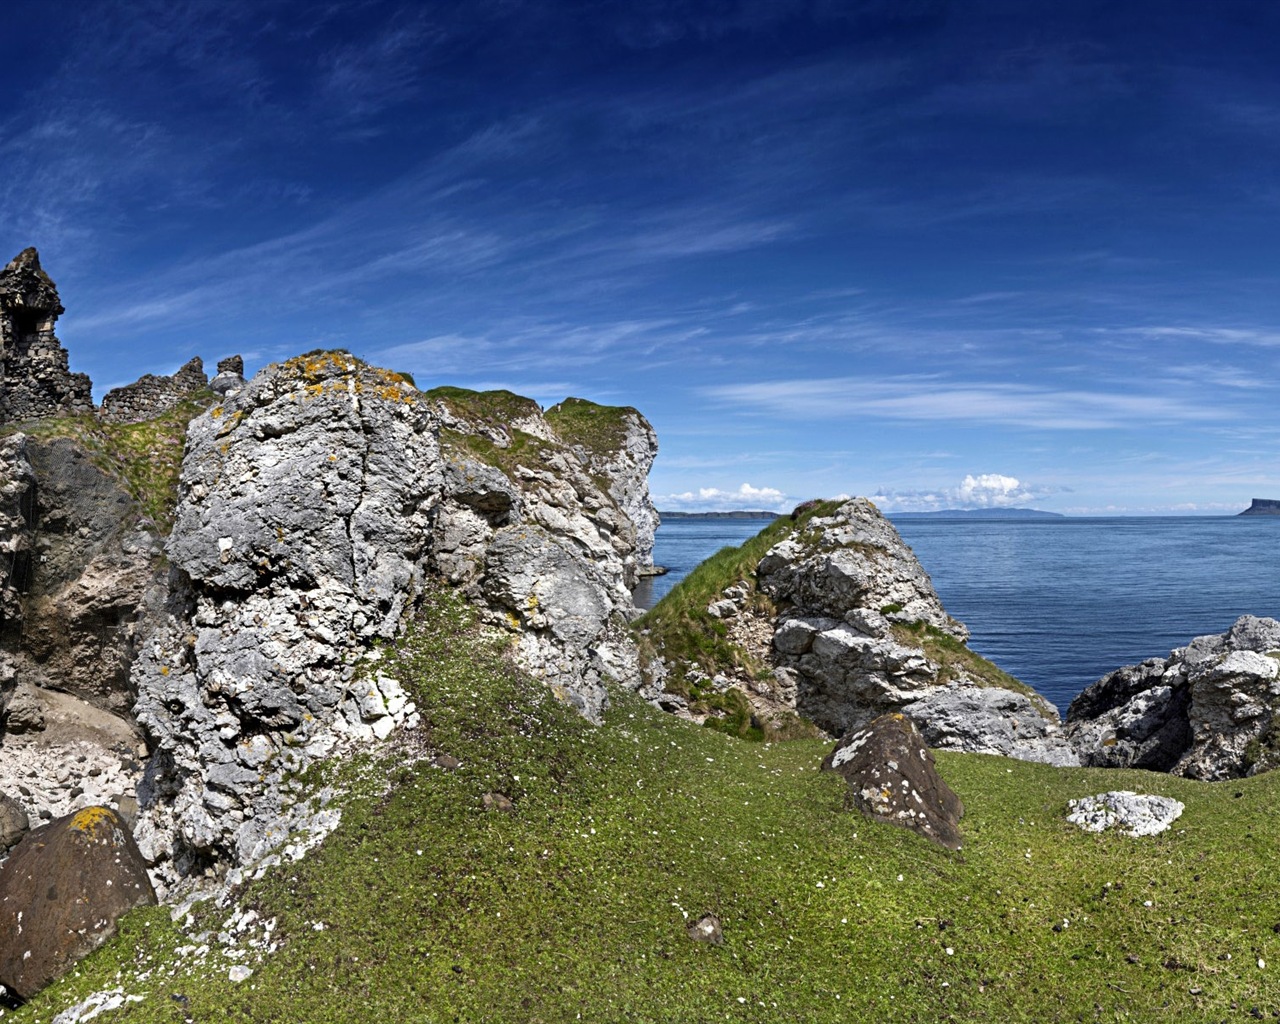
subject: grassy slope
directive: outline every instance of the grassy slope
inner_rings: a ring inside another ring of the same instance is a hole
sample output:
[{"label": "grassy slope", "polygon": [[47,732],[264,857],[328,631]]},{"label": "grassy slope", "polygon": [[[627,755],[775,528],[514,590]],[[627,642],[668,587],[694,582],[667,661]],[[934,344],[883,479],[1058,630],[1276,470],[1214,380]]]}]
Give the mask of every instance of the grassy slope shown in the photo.
[{"label": "grassy slope", "polygon": [[162,534],[167,534],[172,527],[187,426],[191,420],[211,405],[215,395],[210,392],[183,401],[172,409],[152,419],[133,424],[104,423],[92,415],[68,416],[28,422],[15,428],[35,438],[69,437],[75,440],[88,454],[98,468],[118,479]]},{"label": "grassy slope", "polygon": [[[1147,773],[1060,769],[984,756],[939,754],[940,770],[966,803],[965,849],[954,854],[845,810],[840,779],[815,771],[826,747],[810,741],[752,745],[682,722],[621,694],[604,727],[592,729],[508,667],[498,641],[480,638],[455,600],[439,594],[395,664],[427,712],[430,742],[464,762],[456,773],[417,765],[346,764],[341,771],[359,792],[335,835],[303,862],[280,869],[243,895],[276,925],[281,947],[242,985],[231,984],[219,953],[191,974],[169,966],[181,938],[162,909],[133,914],[120,937],[12,1019],[46,1021],[75,994],[119,985],[146,998],[100,1021],[568,1021],[917,1021],[1234,1020],[1280,1012],[1280,897],[1273,871],[1280,834],[1280,775],[1214,785]],[[1067,798],[1115,788],[1168,794],[1188,804],[1171,834],[1138,840],[1082,833],[1062,821]],[[724,919],[725,945],[715,949],[687,939],[684,924],[707,910]],[[516,813],[484,812],[480,796],[491,789],[514,797]],[[384,797],[368,790],[386,779],[392,787]],[[225,911],[205,917],[204,926],[221,924]]]}]

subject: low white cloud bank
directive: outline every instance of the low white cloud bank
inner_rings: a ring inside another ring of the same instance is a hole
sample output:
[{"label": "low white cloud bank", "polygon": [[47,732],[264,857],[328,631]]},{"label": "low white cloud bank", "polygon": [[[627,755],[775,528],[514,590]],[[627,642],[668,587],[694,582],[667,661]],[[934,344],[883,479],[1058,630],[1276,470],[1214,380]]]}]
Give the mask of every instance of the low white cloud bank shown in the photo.
[{"label": "low white cloud bank", "polygon": [[1046,496],[1047,492],[1015,477],[996,473],[967,474],[956,487],[932,490],[884,491],[871,497],[885,511],[935,511],[949,509],[1007,508],[1025,506]]},{"label": "low white cloud bank", "polygon": [[653,500],[660,509],[695,512],[706,511],[762,510],[779,512],[788,511],[794,504],[783,491],[770,487],[756,487],[745,481],[737,490],[724,490],[713,487],[703,487],[696,491],[654,496]]}]

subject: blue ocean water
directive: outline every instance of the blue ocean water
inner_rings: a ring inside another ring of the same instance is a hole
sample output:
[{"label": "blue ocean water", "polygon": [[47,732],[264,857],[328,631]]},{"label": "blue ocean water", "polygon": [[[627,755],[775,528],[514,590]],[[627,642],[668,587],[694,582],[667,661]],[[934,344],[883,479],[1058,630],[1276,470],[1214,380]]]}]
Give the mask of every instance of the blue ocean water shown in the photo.
[{"label": "blue ocean water", "polygon": [[[947,610],[971,629],[970,646],[1042,693],[1064,712],[1071,699],[1090,683],[1112,669],[1167,653],[1198,635],[1224,631],[1241,613],[1280,617],[1280,517],[994,519],[905,519],[894,524],[929,573]],[[655,560],[673,571],[654,581],[658,598],[702,559],[727,544],[739,544],[765,525],[759,521],[675,520],[661,525],[656,538]]]}]

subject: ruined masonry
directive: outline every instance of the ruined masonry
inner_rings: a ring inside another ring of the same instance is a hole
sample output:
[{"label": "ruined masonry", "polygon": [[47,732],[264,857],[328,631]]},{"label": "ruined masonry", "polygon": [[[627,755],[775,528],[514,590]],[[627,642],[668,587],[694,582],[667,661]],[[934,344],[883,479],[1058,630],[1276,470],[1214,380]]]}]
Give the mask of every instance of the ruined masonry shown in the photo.
[{"label": "ruined masonry", "polygon": [[207,388],[209,383],[199,356],[190,360],[171,376],[145,375],[132,384],[112,390],[105,395],[99,413],[101,420],[114,423],[135,423],[150,419],[174,407],[186,398]]},{"label": "ruined masonry", "polygon": [[41,267],[36,249],[27,247],[0,272],[0,422],[12,422],[57,415],[92,412],[91,382],[87,375],[69,372],[67,353],[54,334],[55,321],[64,311],[53,282]]},{"label": "ruined masonry", "polygon": [[[54,283],[41,267],[36,248],[26,248],[0,272],[0,424],[95,411],[88,374],[69,372],[68,354],[54,334],[55,321],[64,311]],[[210,389],[222,397],[244,385],[243,362],[238,355],[218,362],[218,375],[211,383],[199,357],[192,358],[172,376],[145,375],[132,384],[109,391],[97,412],[103,422],[122,424],[147,421]]]}]

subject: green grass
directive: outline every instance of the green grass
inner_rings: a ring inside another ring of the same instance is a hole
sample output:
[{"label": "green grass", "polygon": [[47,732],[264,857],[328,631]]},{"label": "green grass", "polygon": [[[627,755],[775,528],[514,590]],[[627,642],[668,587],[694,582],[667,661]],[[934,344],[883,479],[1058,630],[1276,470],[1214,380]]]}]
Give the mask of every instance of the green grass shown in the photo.
[{"label": "green grass", "polygon": [[606,457],[620,450],[625,442],[628,416],[637,413],[633,408],[604,406],[583,399],[568,398],[549,409],[545,415],[546,420],[566,443],[582,447],[592,454]]},{"label": "green grass", "polygon": [[457,414],[471,420],[498,428],[505,432],[509,431],[513,420],[533,415],[541,415],[541,409],[535,401],[506,390],[497,390],[480,392],[453,386],[438,386],[422,393],[429,399],[442,401]]},{"label": "green grass", "polygon": [[[173,951],[185,942],[162,908],[133,914],[118,937],[11,1020],[45,1021],[79,995],[117,985],[144,998],[103,1021],[509,1022],[614,1021],[1210,1021],[1280,1013],[1280,893],[1273,870],[1280,837],[1280,775],[1213,785],[1151,773],[1059,768],[979,755],[938,754],[939,770],[966,803],[965,847],[957,854],[844,809],[843,781],[816,769],[828,746],[813,741],[750,745],[662,714],[621,693],[603,727],[593,729],[509,666],[501,641],[476,632],[467,610],[448,594],[435,594],[420,626],[389,661],[426,711],[429,743],[463,761],[459,771],[362,759],[339,768],[357,792],[339,828],[319,850],[248,888],[241,900],[276,922],[277,949],[239,986],[227,980],[228,961],[215,951],[203,968],[183,967]],[[1188,806],[1171,833],[1142,840],[1082,833],[1063,821],[1067,799],[1118,787],[1167,794]],[[723,920],[723,947],[692,942],[685,925],[707,911]],[[482,810],[482,794],[497,791],[514,799],[512,814]],[[195,928],[221,926],[225,911],[205,911]]]},{"label": "green grass", "polygon": [[975,652],[955,637],[928,623],[918,621],[910,623],[892,623],[891,628],[895,639],[902,644],[920,648],[938,668],[938,683],[944,684],[964,675],[980,686],[1007,689],[1034,697],[1038,696],[1035,690]]},{"label": "green grass", "polygon": [[97,467],[118,480],[161,534],[167,534],[172,528],[187,427],[190,421],[210,406],[215,397],[211,391],[187,399],[163,414],[140,423],[126,424],[104,423],[92,414],[44,419],[22,424],[19,429],[33,438],[46,439],[65,437],[76,441]]}]

